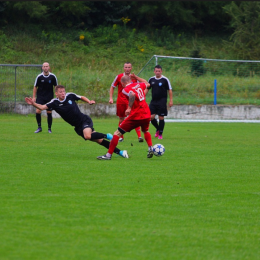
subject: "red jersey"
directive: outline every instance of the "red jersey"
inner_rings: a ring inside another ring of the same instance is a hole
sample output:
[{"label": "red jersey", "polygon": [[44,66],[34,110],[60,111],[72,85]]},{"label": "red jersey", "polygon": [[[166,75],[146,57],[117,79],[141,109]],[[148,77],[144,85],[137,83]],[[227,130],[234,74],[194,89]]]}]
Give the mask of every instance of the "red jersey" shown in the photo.
[{"label": "red jersey", "polygon": [[[118,93],[117,102],[115,103],[120,104],[128,104],[128,100],[126,96],[127,95],[122,94],[123,87],[121,83],[121,79],[124,75],[125,77],[125,73],[124,73],[117,75],[114,80],[111,86],[114,87],[114,88],[118,86]],[[133,79],[132,83],[136,83],[138,81],[134,80]]]},{"label": "red jersey", "polygon": [[129,96],[130,92],[136,93],[135,94],[135,100],[131,109],[130,115],[128,117],[129,119],[134,120],[140,120],[150,118],[151,116],[150,110],[148,104],[146,103],[144,90],[146,89],[146,84],[144,83],[131,83],[124,88],[123,89],[122,93],[126,95],[126,96],[129,101]]}]

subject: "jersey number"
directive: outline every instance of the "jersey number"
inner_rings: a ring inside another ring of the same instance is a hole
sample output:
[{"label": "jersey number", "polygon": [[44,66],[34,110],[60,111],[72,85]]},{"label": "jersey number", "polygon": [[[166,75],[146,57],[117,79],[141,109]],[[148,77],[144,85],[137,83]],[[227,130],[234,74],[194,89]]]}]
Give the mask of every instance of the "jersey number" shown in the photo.
[{"label": "jersey number", "polygon": [[141,88],[137,88],[136,90],[138,95],[139,101],[141,101],[145,99],[144,93],[142,89]]}]

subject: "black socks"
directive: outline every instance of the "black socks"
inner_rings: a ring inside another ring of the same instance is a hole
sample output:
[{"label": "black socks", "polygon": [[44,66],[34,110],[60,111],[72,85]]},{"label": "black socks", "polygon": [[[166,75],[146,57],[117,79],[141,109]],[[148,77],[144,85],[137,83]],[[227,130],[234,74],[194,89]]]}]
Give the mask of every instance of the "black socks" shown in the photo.
[{"label": "black socks", "polygon": [[164,118],[163,120],[159,120],[159,128],[158,128],[160,135],[162,135],[164,128],[165,123]]},{"label": "black socks", "polygon": [[39,128],[40,126],[41,128],[41,114],[36,113],[36,120]]},{"label": "black socks", "polygon": [[91,135],[91,139],[89,140],[101,139],[106,138],[106,134],[101,133],[97,132],[92,132]]},{"label": "black socks", "polygon": [[47,117],[48,129],[51,129],[52,123],[52,113],[47,113]]},{"label": "black socks", "polygon": [[[102,139],[104,140],[99,144],[101,145],[108,149],[109,149],[110,142],[106,140]],[[116,147],[114,151],[114,153],[119,154],[120,150]]]},{"label": "black socks", "polygon": [[158,119],[153,118],[155,119],[151,120],[152,125],[156,128],[156,132],[158,130],[159,126],[157,120]]}]

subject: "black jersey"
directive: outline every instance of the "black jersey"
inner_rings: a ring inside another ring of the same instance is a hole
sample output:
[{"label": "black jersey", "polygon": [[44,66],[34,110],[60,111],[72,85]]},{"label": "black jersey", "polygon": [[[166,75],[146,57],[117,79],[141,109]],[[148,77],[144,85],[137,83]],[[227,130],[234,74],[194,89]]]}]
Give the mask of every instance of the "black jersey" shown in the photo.
[{"label": "black jersey", "polygon": [[34,86],[37,87],[37,98],[44,98],[45,100],[49,100],[53,99],[54,95],[53,94],[53,87],[57,86],[58,84],[57,78],[56,77],[53,73],[49,73],[47,76],[42,73],[37,76],[35,81]]},{"label": "black jersey", "polygon": [[81,96],[78,95],[74,93],[66,93],[65,100],[61,101],[57,98],[53,99],[45,105],[49,108],[49,109],[54,110],[68,123],[73,126],[78,126],[81,122],[85,115],[80,110],[76,102],[75,101],[81,100]]},{"label": "black jersey", "polygon": [[162,98],[166,98],[167,100],[167,91],[171,89],[172,89],[169,79],[162,75],[159,79],[154,76],[150,78],[148,82],[149,82],[150,85],[149,90],[151,87],[152,91],[152,100],[158,100]]}]

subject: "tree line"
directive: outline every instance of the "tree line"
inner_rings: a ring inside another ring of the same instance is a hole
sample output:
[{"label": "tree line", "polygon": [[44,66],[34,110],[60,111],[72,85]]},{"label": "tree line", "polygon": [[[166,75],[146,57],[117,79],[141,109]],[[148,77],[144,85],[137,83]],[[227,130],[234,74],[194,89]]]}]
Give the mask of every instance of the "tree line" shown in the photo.
[{"label": "tree line", "polygon": [[230,16],[223,8],[227,6],[231,2],[221,1],[215,1],[211,2],[205,1],[72,1],[2,1],[0,4],[0,17],[1,26],[10,23],[15,23],[19,22],[26,23],[41,23],[47,27],[51,26],[62,27],[84,27],[82,26],[93,27],[103,25],[119,23],[123,17],[127,17],[132,21],[128,24],[137,29],[159,28],[163,26],[172,26],[172,30],[177,30],[202,29],[214,31],[226,28],[229,24],[230,20]]},{"label": "tree line", "polygon": [[99,26],[108,26],[120,23],[136,29],[149,31],[166,27],[170,28],[172,32],[194,32],[201,35],[211,32],[217,34],[221,32],[225,32],[230,34],[230,41],[227,46],[236,51],[241,57],[253,59],[260,56],[260,2],[256,1],[0,1],[0,30],[9,25],[35,24],[43,30],[54,29],[86,29],[90,30]]}]

